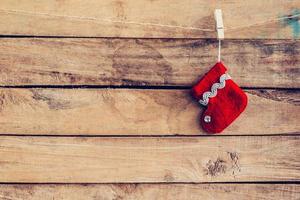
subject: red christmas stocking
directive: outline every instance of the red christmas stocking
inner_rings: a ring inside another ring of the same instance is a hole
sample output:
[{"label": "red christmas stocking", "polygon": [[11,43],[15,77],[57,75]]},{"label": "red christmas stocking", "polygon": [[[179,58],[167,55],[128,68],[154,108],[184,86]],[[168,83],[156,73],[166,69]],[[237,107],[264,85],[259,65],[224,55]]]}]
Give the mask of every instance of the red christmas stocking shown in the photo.
[{"label": "red christmas stocking", "polygon": [[247,103],[247,96],[235,82],[233,82],[228,74],[226,74],[227,68],[219,61],[192,89],[192,95],[198,100],[201,105],[208,107],[204,111],[201,117],[200,122],[204,130],[210,133],[220,133],[227,127],[243,112],[246,107]]}]

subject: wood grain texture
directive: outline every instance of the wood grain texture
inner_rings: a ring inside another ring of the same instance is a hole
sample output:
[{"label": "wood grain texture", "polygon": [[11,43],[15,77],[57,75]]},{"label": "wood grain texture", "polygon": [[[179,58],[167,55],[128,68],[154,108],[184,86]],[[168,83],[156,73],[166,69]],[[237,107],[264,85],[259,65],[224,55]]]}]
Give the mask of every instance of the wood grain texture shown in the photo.
[{"label": "wood grain texture", "polygon": [[40,183],[130,183],[167,182],[214,182],[267,181],[300,181],[300,176],[300,136],[266,136],[206,137],[198,137],[153,138],[149,137],[143,138],[127,138],[67,137],[15,137],[1,136],[0,141],[0,182],[5,183],[11,182]]},{"label": "wood grain texture", "polygon": [[[199,124],[199,120],[202,110],[198,103],[190,97],[189,90],[157,90],[111,89],[16,89],[2,88],[0,91],[0,134],[29,134],[38,135],[42,134],[53,135],[179,135],[201,135],[205,134]],[[299,90],[246,90],[249,100],[247,109],[231,126],[227,128],[223,134],[232,135],[250,135],[289,134],[295,134],[299,133],[300,127],[298,121],[300,117],[300,108],[299,104],[300,94]]]},{"label": "wood grain texture", "polygon": [[[215,64],[217,55],[217,42],[212,40],[192,40],[180,39],[176,40],[162,39],[66,39],[26,38],[20,39],[2,38],[0,42],[0,85],[122,85],[137,85],[190,86],[194,83]],[[229,73],[238,84],[245,87],[300,88],[300,41],[276,40],[229,40],[223,42],[222,59],[228,67]]]},{"label": "wood grain texture", "polygon": [[[215,37],[215,31],[207,32],[196,30],[188,30],[180,28],[170,28],[157,26],[115,23],[107,22],[107,20],[126,21],[131,21],[141,23],[151,23],[178,26],[194,27],[214,30],[215,25],[213,12],[215,8],[220,8],[223,10],[226,38],[279,38],[283,39],[300,37],[300,33],[297,27],[299,18],[274,22],[267,24],[261,24],[264,21],[269,21],[281,17],[300,13],[300,4],[298,0],[283,1],[273,0],[266,1],[250,0],[246,2],[237,0],[229,1],[219,1],[201,0],[171,1],[125,0],[104,0],[100,1],[94,0],[87,1],[73,0],[60,1],[56,0],[45,1],[11,0],[1,0],[0,25],[0,33],[7,35],[30,35],[61,36],[84,36],[117,37],[175,38],[210,38]],[[20,12],[3,12],[3,10],[16,10]],[[256,23],[260,24],[251,27],[244,27]],[[233,27],[242,27],[232,30]],[[89,20],[95,18],[99,20]]]},{"label": "wood grain texture", "polygon": [[51,184],[44,185],[36,184],[25,184],[4,185],[0,185],[0,200],[17,200],[21,199],[32,200],[51,200],[55,199],[72,200],[126,200],[135,200],[139,199],[148,200],[181,200],[185,199],[192,200],[200,200],[198,199],[213,200],[219,199],[228,200],[237,199],[244,200],[255,200],[259,199],[270,200],[299,200],[300,194],[300,186],[293,184],[219,184],[86,184],[88,185],[70,184],[57,185]]}]

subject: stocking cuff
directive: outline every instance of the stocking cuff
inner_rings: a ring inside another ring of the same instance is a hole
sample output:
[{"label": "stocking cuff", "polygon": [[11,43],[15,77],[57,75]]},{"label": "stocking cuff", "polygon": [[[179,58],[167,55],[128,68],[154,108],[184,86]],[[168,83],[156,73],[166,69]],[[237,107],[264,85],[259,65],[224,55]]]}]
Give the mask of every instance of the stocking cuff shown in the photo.
[{"label": "stocking cuff", "polygon": [[223,89],[226,85],[226,80],[231,79],[231,78],[228,74],[225,74],[221,75],[219,79],[219,83],[214,83],[211,88],[211,91],[204,92],[202,96],[202,99],[198,100],[200,101],[198,102],[204,106],[207,106],[209,102],[209,98],[211,98],[217,96],[218,89]]},{"label": "stocking cuff", "polygon": [[200,103],[205,106],[208,105],[209,99],[210,98],[215,97],[217,94],[217,90],[220,89],[224,88],[226,84],[226,80],[230,79],[230,76],[226,74],[227,69],[226,68],[221,62],[217,62],[214,67],[212,67],[210,71],[204,75],[202,79],[192,88],[192,94],[199,102]]}]

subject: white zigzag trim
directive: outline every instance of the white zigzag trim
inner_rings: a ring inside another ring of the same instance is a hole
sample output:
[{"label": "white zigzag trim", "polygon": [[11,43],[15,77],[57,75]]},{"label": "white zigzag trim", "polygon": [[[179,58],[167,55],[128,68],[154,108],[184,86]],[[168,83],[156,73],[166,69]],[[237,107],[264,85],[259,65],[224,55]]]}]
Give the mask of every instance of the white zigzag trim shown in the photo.
[{"label": "white zigzag trim", "polygon": [[214,83],[211,88],[211,91],[209,91],[205,92],[202,96],[202,99],[199,100],[199,103],[205,106],[207,106],[209,102],[209,98],[215,97],[217,94],[217,90],[220,89],[224,88],[226,84],[226,80],[232,79],[231,78],[228,74],[224,74],[222,75],[221,75],[219,79],[219,83]]}]

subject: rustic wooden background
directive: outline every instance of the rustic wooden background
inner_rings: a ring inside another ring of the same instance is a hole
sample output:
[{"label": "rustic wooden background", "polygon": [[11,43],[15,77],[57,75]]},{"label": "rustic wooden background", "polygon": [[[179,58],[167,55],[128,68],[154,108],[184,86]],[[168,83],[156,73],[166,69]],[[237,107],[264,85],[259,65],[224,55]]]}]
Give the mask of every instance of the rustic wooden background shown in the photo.
[{"label": "rustic wooden background", "polygon": [[[188,199],[273,199],[300,199],[300,53],[300,26],[299,17],[277,21],[276,18],[300,14],[300,0],[236,1],[187,0],[182,1],[154,0],[50,0],[46,1],[26,0],[1,0],[0,9],[0,199],[5,200],[42,200],[65,199],[69,200],[82,199],[86,200],[149,199],[177,200]],[[222,52],[223,60],[234,80],[244,88],[249,98],[247,110],[222,135],[207,136],[197,122],[202,110],[189,94],[189,88],[216,62],[217,44],[215,31],[203,31],[196,28],[215,29],[213,12],[215,8],[222,8],[226,30]],[[115,21],[149,23],[145,25],[134,23],[120,23]],[[152,24],[164,24],[169,26],[165,27]]]}]

